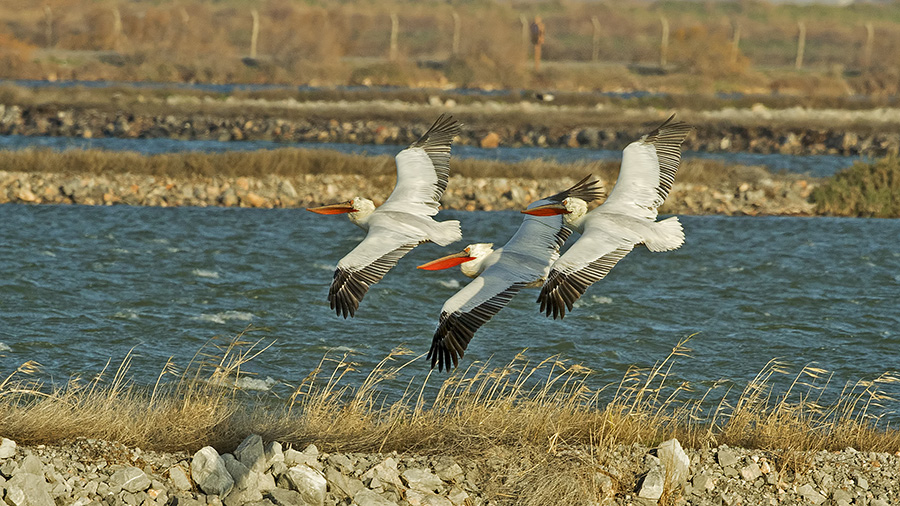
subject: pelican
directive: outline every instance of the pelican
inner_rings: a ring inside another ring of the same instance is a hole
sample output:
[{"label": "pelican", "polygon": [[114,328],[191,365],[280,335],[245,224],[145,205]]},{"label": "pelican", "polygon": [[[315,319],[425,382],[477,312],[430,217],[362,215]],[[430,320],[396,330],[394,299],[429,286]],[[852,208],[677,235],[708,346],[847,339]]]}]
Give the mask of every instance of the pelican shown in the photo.
[{"label": "pelican", "polygon": [[554,318],[564,318],[566,310],[572,311],[574,302],[583,295],[590,285],[604,278],[615,265],[637,245],[643,244],[652,252],[675,250],[683,244],[685,238],[682,226],[676,216],[657,222],[657,210],[669,193],[681,159],[681,145],[692,127],[682,122],[673,122],[674,114],[662,125],[625,148],[617,182],[606,201],[588,213],[586,203],[575,196],[556,202],[526,209],[523,213],[541,216],[554,213],[564,214],[565,225],[583,235],[554,262],[538,296],[541,311]]},{"label": "pelican", "polygon": [[[525,217],[522,224],[510,240],[501,248],[494,250],[492,242],[471,244],[462,251],[421,265],[419,269],[438,270],[460,265],[463,274],[474,279],[444,303],[428,356],[432,369],[437,365],[440,370],[457,366],[475,332],[503,308],[524,287],[540,287],[552,264],[559,256],[559,250],[571,232],[564,226],[563,218],[556,212],[543,215],[539,213]],[[528,207],[542,207],[574,198],[587,203],[603,195],[589,175],[569,189],[533,203]]]},{"label": "pelican", "polygon": [[462,239],[459,220],[437,222],[432,217],[438,213],[441,197],[448,184],[451,141],[460,131],[460,124],[450,116],[441,115],[419,139],[396,156],[397,182],[388,199],[378,209],[370,199],[356,197],[346,202],[307,209],[318,214],[335,214],[348,213],[349,220],[367,232],[366,237],[349,253],[338,262],[328,296],[330,306],[338,316],[353,317],[370,286],[379,281],[407,253],[421,243],[430,242],[445,246]]}]

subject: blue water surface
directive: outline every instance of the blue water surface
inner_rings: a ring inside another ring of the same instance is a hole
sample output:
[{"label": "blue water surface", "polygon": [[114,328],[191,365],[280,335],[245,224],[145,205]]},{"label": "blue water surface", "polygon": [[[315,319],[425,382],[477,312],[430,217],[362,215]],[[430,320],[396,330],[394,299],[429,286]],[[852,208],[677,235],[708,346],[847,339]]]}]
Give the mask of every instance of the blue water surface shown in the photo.
[{"label": "blue water surface", "polygon": [[[432,244],[420,245],[368,293],[355,318],[344,320],[329,309],[326,296],[336,262],[362,239],[363,233],[341,216],[321,216],[295,209],[166,208],[4,205],[0,212],[0,376],[29,359],[42,363],[42,377],[61,384],[73,376],[92,377],[111,359],[115,365],[133,349],[132,374],[151,385],[170,356],[181,368],[213,336],[233,337],[253,325],[251,337],[275,344],[244,368],[260,379],[270,378],[271,393],[285,395],[315,367],[326,353],[338,356],[348,352],[362,375],[397,346],[406,345],[416,356],[428,350],[442,303],[469,281],[457,271],[424,272],[414,266],[462,248],[462,243],[444,249]],[[630,366],[647,367],[664,358],[675,344],[691,334],[691,357],[678,358],[672,380],[689,381],[697,396],[717,382],[740,389],[775,357],[785,362],[792,375],[810,363],[829,371],[834,390],[848,382],[873,378],[900,365],[900,251],[896,249],[900,220],[824,218],[684,216],[687,243],[679,250],[656,254],[639,247],[618,264],[606,279],[590,288],[573,312],[558,322],[540,315],[533,290],[524,291],[475,335],[461,366],[488,361],[504,365],[526,348],[528,357],[537,361],[555,355],[593,369],[588,383],[597,388],[619,381]],[[461,220],[467,242],[506,242],[522,219],[516,212],[444,212],[438,218]],[[413,376],[421,377],[429,371],[423,359],[406,368],[386,389],[399,396]],[[794,377],[776,375],[776,385],[786,386]],[[885,410],[898,411],[897,401],[888,401]]]}]

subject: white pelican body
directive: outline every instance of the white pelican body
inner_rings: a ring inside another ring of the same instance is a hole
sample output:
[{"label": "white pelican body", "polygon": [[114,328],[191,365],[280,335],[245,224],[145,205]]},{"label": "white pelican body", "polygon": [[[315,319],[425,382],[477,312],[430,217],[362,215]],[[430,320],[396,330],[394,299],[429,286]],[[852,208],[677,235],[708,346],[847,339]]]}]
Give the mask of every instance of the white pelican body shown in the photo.
[{"label": "white pelican body", "polygon": [[460,123],[442,114],[422,137],[396,156],[397,182],[389,198],[377,209],[370,200],[357,197],[348,202],[308,209],[319,214],[349,213],[350,221],[367,231],[366,237],[349,253],[338,262],[328,296],[330,307],[343,317],[353,316],[369,287],[380,280],[405,254],[423,242],[432,242],[445,246],[461,239],[460,223],[456,219],[438,223],[432,217],[438,213],[441,198],[449,180],[449,164],[451,141],[460,131]]},{"label": "white pelican body", "polygon": [[[433,368],[436,364],[439,369],[456,367],[475,332],[503,308],[523,287],[539,287],[550,271],[550,265],[559,258],[559,250],[571,232],[564,224],[562,216],[558,215],[526,216],[514,236],[501,248],[493,251],[492,244],[480,243],[470,245],[462,252],[433,261],[419,267],[430,271],[460,265],[464,274],[475,279],[446,301],[442,308],[439,322],[428,356]],[[601,197],[602,192],[588,176],[568,190],[531,204],[530,208],[560,202],[573,195],[585,202]]]},{"label": "white pelican body", "polygon": [[[657,222],[657,210],[668,195],[681,159],[681,145],[692,127],[682,122],[672,123],[673,115],[663,125],[625,148],[617,183],[605,202],[590,212],[585,212],[587,207],[570,198],[560,204],[545,206],[537,211],[551,212],[555,209],[565,214],[567,226],[583,234],[553,265],[537,299],[543,312],[555,318],[563,318],[567,309],[571,312],[574,303],[590,285],[604,278],[613,267],[638,244],[644,244],[650,251],[666,251],[679,248],[684,242],[684,232],[676,216]],[[523,213],[535,212],[534,208]]]}]

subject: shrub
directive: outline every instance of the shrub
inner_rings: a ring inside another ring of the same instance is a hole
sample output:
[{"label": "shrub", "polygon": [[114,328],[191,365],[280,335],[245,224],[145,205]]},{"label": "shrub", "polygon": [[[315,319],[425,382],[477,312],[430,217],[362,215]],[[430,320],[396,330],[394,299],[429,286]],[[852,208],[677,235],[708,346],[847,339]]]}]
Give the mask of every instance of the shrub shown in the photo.
[{"label": "shrub", "polygon": [[819,213],[841,216],[880,217],[885,218],[900,217],[900,160],[894,155],[871,163],[859,162],[832,177],[813,191],[812,197]]}]

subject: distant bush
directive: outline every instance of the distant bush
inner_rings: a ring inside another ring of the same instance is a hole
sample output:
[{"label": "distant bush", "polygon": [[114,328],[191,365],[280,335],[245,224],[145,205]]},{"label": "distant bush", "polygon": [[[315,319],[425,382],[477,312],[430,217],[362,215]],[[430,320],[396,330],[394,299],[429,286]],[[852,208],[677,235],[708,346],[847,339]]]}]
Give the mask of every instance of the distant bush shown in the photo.
[{"label": "distant bush", "polygon": [[682,65],[690,72],[712,77],[717,77],[733,75],[743,75],[749,68],[749,60],[732,44],[724,30],[712,28],[701,25],[694,25],[690,27],[677,29],[674,34],[672,45],[672,60]]},{"label": "distant bush", "polygon": [[7,33],[0,32],[0,66],[2,75],[9,77],[16,77],[16,71],[21,71],[23,67],[27,66],[31,60],[35,47],[32,45],[17,39],[13,36]]},{"label": "distant bush", "polygon": [[858,162],[851,167],[838,173],[813,191],[812,198],[816,205],[818,213],[842,216],[877,217],[886,218],[900,217],[900,160],[894,155],[872,163]]}]

